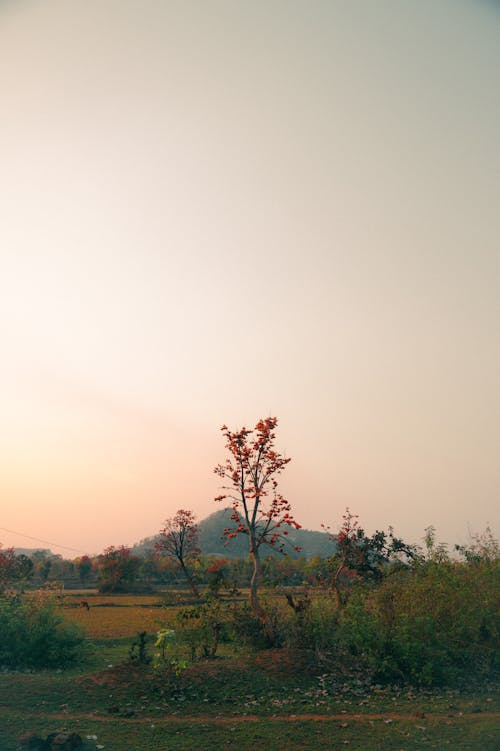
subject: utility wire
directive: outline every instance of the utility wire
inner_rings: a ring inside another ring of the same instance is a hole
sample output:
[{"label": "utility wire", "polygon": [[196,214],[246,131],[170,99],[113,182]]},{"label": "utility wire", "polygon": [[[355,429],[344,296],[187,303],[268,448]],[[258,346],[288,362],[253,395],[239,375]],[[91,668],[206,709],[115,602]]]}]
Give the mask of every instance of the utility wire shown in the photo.
[{"label": "utility wire", "polygon": [[88,554],[84,551],[62,545],[39,538],[28,535],[21,533],[2,527],[0,527],[0,530],[22,537],[35,541],[40,542],[55,547],[74,552],[81,553],[85,555]]}]

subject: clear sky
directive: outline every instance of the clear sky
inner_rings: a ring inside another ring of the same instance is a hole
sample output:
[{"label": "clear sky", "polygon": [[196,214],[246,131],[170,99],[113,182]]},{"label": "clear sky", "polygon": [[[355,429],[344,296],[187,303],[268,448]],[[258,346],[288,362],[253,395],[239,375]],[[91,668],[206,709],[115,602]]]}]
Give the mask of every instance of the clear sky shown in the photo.
[{"label": "clear sky", "polygon": [[[435,524],[440,539],[461,543],[488,523],[499,533],[500,443],[500,3],[475,0],[13,0],[0,4],[0,526],[93,553],[152,534],[180,507],[193,509],[200,519],[218,508],[211,498],[220,492],[212,467],[225,456],[219,425],[253,425],[261,416],[278,415],[278,447],[293,457],[281,484],[303,526],[337,525],[347,504],[369,531],[392,524],[409,541],[419,541],[426,526]],[[3,545],[30,546],[30,541],[0,530]]]}]

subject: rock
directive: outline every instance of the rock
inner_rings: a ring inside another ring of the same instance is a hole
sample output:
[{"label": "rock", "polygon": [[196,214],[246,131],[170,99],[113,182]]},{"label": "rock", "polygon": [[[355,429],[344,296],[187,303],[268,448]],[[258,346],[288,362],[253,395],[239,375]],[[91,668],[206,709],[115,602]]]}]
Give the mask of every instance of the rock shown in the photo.
[{"label": "rock", "polygon": [[51,733],[47,738],[49,751],[73,751],[82,747],[82,739],[78,734],[66,732]]},{"label": "rock", "polygon": [[25,733],[18,738],[18,742],[17,751],[50,751],[50,745],[42,738],[32,733]]}]

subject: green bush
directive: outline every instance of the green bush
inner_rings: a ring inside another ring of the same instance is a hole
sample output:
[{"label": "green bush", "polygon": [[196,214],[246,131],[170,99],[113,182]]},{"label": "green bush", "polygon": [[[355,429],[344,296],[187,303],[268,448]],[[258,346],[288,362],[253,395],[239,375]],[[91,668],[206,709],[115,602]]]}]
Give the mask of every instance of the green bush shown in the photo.
[{"label": "green bush", "polygon": [[233,607],[230,624],[230,630],[236,644],[240,644],[258,649],[265,649],[282,646],[284,641],[284,633],[282,616],[278,608],[270,605],[263,598],[262,603],[268,618],[272,637],[264,622],[257,617],[248,603],[242,603]]},{"label": "green bush", "polygon": [[176,639],[178,643],[188,647],[192,661],[202,658],[211,658],[215,657],[220,643],[229,641],[229,636],[231,613],[230,606],[215,597],[207,595],[204,603],[191,607],[186,607],[179,610],[176,617],[177,628],[176,633]]},{"label": "green bush", "polygon": [[464,680],[488,678],[499,666],[499,597],[497,584],[499,569],[498,562],[485,562],[469,564],[427,562],[420,567],[389,577],[376,589],[360,593],[350,601],[340,619],[338,636],[341,646],[370,666],[378,680],[403,680],[426,686],[458,683]]},{"label": "green bush", "polygon": [[283,642],[287,647],[292,648],[318,650],[330,650],[336,647],[338,636],[338,613],[336,605],[332,598],[325,597],[312,601],[307,598],[302,601],[304,608],[294,611],[288,608],[286,614],[280,621],[280,628]]},{"label": "green bush", "polygon": [[0,600],[0,666],[4,668],[19,669],[61,668],[76,660],[81,653],[85,634],[79,626],[66,622],[57,610],[56,604],[50,598],[33,596],[28,599],[22,599],[18,596],[10,597],[2,596]]}]

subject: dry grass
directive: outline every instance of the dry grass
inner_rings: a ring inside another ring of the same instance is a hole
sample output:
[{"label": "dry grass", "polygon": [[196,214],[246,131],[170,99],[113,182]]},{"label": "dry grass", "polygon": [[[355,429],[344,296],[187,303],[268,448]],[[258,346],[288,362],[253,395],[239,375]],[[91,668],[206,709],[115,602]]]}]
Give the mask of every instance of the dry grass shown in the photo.
[{"label": "dry grass", "polygon": [[165,611],[159,605],[160,601],[158,596],[99,596],[86,598],[90,606],[89,610],[79,607],[79,603],[82,598],[72,597],[66,597],[63,608],[65,618],[82,625],[85,629],[88,636],[94,638],[117,638],[135,636],[138,632],[145,631],[149,634],[154,634],[167,620]]}]

